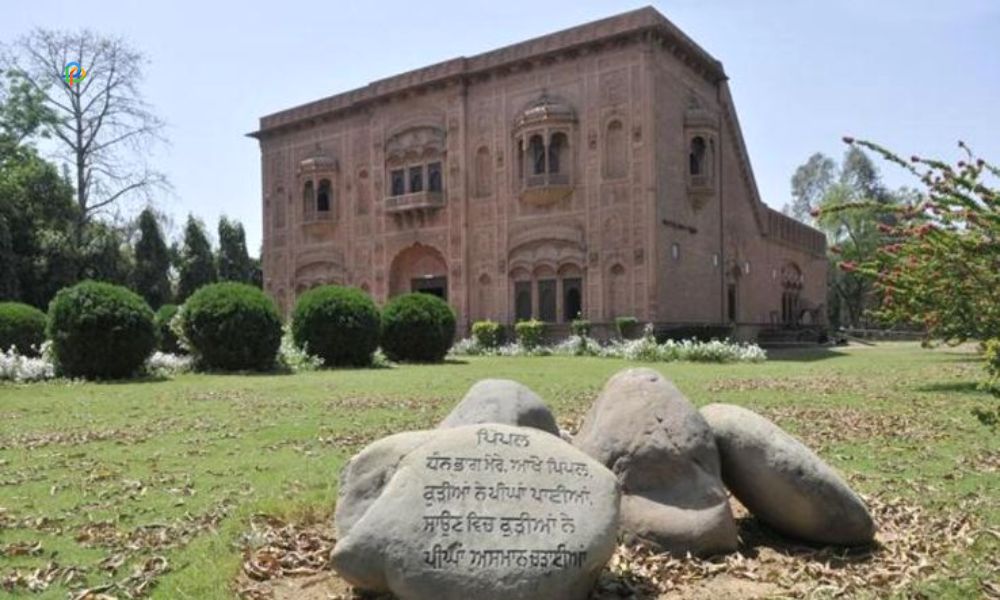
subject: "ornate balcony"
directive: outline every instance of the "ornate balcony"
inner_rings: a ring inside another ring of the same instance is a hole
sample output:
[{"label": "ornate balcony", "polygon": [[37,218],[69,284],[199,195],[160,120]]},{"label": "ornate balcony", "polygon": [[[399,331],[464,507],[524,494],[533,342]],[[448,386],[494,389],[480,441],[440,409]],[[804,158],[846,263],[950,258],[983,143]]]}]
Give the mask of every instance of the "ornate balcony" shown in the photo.
[{"label": "ornate balcony", "polygon": [[521,199],[526,203],[538,206],[544,206],[553,204],[568,197],[572,192],[569,175],[565,173],[549,173],[547,174],[529,175],[524,179],[520,194]]},{"label": "ornate balcony", "polygon": [[407,194],[387,197],[385,200],[385,209],[387,213],[391,213],[398,214],[410,212],[423,212],[445,207],[445,199],[442,192],[433,192],[423,191]]}]

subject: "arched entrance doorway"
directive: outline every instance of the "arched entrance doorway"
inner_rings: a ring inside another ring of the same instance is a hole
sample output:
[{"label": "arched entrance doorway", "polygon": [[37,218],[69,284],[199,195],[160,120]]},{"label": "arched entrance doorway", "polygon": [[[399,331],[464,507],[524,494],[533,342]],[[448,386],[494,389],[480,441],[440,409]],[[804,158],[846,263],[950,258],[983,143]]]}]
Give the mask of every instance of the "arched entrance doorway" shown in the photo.
[{"label": "arched entrance doorway", "polygon": [[393,260],[390,269],[390,297],[410,292],[420,292],[432,294],[447,300],[448,296],[447,265],[441,253],[432,247],[420,244],[416,244],[399,252]]}]

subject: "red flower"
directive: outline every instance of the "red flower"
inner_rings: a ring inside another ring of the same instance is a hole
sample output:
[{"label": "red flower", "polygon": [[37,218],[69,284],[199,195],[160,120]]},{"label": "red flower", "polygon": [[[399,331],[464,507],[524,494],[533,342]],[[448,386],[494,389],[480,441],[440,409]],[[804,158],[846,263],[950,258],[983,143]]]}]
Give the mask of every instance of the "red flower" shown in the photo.
[{"label": "red flower", "polygon": [[857,270],[857,264],[853,261],[844,261],[839,264],[839,268],[843,271],[848,272],[853,272]]}]

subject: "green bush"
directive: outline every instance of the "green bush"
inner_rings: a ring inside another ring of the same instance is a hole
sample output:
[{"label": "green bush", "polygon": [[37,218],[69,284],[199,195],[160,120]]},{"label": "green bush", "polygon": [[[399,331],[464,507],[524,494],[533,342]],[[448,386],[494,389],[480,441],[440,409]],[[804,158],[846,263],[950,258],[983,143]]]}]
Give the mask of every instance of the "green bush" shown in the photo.
[{"label": "green bush", "polygon": [[991,378],[1000,379],[1000,337],[986,341],[984,351],[985,367]]},{"label": "green bush", "polygon": [[153,311],[140,296],[121,286],[92,281],[85,281],[71,287],[60,290],[49,304],[48,335],[52,342],[55,361],[60,372],[66,376],[99,379],[128,377],[139,369],[154,350],[156,343],[156,335]]},{"label": "green bush", "polygon": [[0,352],[7,352],[13,347],[21,356],[37,356],[39,349],[45,340],[46,317],[45,313],[32,306],[16,302],[2,302],[0,306]]},{"label": "green bush", "polygon": [[454,313],[445,301],[435,296],[422,293],[411,293],[395,297],[385,305],[382,316],[382,348],[391,361],[440,362],[446,355],[454,340],[456,323]]},{"label": "green bush", "polygon": [[581,337],[589,337],[592,330],[592,325],[590,321],[585,319],[574,319],[571,323],[571,330],[572,334]]},{"label": "green bush", "polygon": [[190,296],[181,309],[181,329],[184,337],[196,357],[199,367],[220,370],[267,370],[273,368],[281,339],[281,322],[276,306],[260,289],[233,281],[202,286]]},{"label": "green bush", "polygon": [[629,339],[634,337],[637,335],[639,322],[636,317],[628,316],[624,316],[615,318],[614,323],[618,336],[623,339]]},{"label": "green bush", "polygon": [[343,287],[330,285],[315,288],[302,295],[297,302],[293,312],[291,330],[295,344],[310,354],[321,358],[326,366],[366,366],[371,364],[373,355],[379,344],[380,315],[377,307],[369,296],[357,288]]},{"label": "green bush", "polygon": [[483,349],[495,349],[501,345],[503,334],[502,324],[489,320],[473,322],[472,329],[472,336],[478,346]]},{"label": "green bush", "polygon": [[515,332],[518,343],[525,349],[529,350],[542,346],[545,323],[536,319],[530,319],[532,320],[522,321],[515,324]]},{"label": "green bush", "polygon": [[158,349],[165,353],[178,354],[184,353],[177,336],[171,327],[171,321],[175,316],[180,308],[176,305],[172,304],[164,304],[156,311],[154,320],[157,332],[158,340]]}]

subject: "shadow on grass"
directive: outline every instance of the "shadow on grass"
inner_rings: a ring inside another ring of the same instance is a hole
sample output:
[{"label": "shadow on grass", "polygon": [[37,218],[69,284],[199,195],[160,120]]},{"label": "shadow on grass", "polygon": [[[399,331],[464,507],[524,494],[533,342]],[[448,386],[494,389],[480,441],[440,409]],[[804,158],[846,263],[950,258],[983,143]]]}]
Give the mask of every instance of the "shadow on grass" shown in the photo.
[{"label": "shadow on grass", "polygon": [[848,356],[847,354],[841,351],[826,347],[810,347],[808,348],[778,348],[766,349],[769,361],[806,362],[813,362]]},{"label": "shadow on grass", "polygon": [[987,391],[979,388],[979,382],[971,381],[949,381],[947,382],[936,382],[914,387],[915,390],[921,392],[928,392],[980,394],[986,396],[990,395]]},{"label": "shadow on grass", "polygon": [[86,382],[90,384],[114,386],[115,385],[138,384],[145,384],[160,383],[170,381],[170,377],[162,375],[157,375],[146,374],[127,378],[115,379],[101,379],[89,380]]}]

